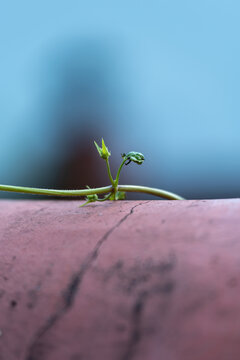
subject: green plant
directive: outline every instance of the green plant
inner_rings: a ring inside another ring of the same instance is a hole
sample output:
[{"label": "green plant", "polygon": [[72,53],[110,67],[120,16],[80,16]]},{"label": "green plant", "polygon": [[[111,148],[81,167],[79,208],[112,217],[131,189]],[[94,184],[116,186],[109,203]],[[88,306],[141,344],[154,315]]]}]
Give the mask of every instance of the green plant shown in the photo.
[{"label": "green plant", "polygon": [[[131,151],[126,154],[124,153],[120,156],[122,156],[122,161],[116,175],[116,179],[113,179],[110,168],[109,159],[111,153],[106,146],[102,138],[102,147],[99,147],[97,143],[94,142],[99,154],[106,162],[107,170],[111,185],[109,186],[97,188],[92,188],[92,189],[87,186],[87,189],[77,190],[62,190],[46,189],[27,187],[4,185],[0,185],[0,191],[4,191],[26,193],[43,195],[64,196],[86,196],[86,202],[80,206],[82,206],[97,201],[116,200],[120,200],[125,199],[125,192],[140,192],[150,194],[164,198],[172,200],[184,200],[181,196],[170,192],[159,189],[149,187],[133,185],[119,185],[119,181],[120,173],[124,164],[127,165],[132,162],[134,162],[139,165],[141,165],[145,159],[143,153]],[[101,198],[97,197],[100,194],[108,194]]]}]

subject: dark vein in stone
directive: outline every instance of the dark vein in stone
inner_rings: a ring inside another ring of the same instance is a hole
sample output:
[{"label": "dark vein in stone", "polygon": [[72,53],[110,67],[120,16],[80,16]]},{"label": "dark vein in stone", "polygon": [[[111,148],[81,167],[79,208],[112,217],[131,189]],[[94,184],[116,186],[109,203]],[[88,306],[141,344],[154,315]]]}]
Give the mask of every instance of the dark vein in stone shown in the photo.
[{"label": "dark vein in stone", "polygon": [[131,334],[127,348],[125,353],[122,358],[122,360],[128,360],[132,359],[136,351],[136,349],[142,337],[141,324],[142,316],[148,294],[145,290],[138,295],[138,296],[133,305],[131,317],[132,317],[132,329]]},{"label": "dark vein in stone", "polygon": [[114,231],[117,228],[133,213],[135,208],[149,202],[149,201],[137,204],[131,208],[130,212],[123,217],[111,228],[107,231],[97,243],[95,247],[92,252],[88,255],[81,265],[79,271],[74,274],[71,279],[67,287],[64,292],[63,304],[61,308],[51,315],[49,317],[45,323],[37,332],[28,350],[25,360],[39,360],[43,358],[42,338],[46,335],[48,331],[52,329],[71,308],[73,304],[80,286],[87,271],[90,267],[94,260],[98,257],[100,249],[103,244],[109,237]]}]

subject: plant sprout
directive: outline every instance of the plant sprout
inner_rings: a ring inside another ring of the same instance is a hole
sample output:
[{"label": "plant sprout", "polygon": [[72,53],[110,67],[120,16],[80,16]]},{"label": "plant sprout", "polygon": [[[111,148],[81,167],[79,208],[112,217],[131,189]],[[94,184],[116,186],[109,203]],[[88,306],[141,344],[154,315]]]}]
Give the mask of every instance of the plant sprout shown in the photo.
[{"label": "plant sprout", "polygon": [[[184,198],[174,193],[155,188],[133,185],[119,185],[119,181],[120,173],[124,164],[127,165],[133,162],[139,165],[143,163],[145,159],[143,153],[131,151],[126,154],[125,153],[121,154],[122,158],[122,161],[117,172],[115,180],[112,176],[110,168],[109,159],[111,153],[106,146],[102,138],[102,148],[94,141],[95,145],[100,156],[106,162],[107,170],[111,185],[98,188],[89,188],[88,185],[86,189],[78,190],[63,190],[47,189],[5,185],[0,185],[0,191],[18,192],[23,193],[58,196],[86,196],[86,202],[80,206],[84,206],[90,203],[98,201],[115,200],[121,200],[125,199],[125,192],[141,192],[172,200],[184,200]],[[106,194],[102,199],[97,196],[102,194]]]}]

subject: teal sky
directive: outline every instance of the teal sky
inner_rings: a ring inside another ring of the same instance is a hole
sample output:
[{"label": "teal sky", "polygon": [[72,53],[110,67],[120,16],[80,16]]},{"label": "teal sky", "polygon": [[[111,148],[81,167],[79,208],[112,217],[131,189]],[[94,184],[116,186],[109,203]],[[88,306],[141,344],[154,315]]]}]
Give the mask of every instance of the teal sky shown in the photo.
[{"label": "teal sky", "polygon": [[[52,121],[52,115],[62,111],[62,101],[64,97],[65,71],[71,70],[76,75],[77,90],[81,97],[75,100],[68,94],[71,110],[81,114],[91,113],[91,117],[103,117],[107,131],[103,134],[116,152],[134,150],[142,151],[148,160],[144,169],[130,168],[130,176],[142,177],[139,181],[182,193],[186,196],[213,197],[238,196],[240,192],[240,174],[239,165],[240,143],[239,139],[240,117],[239,89],[240,85],[240,20],[240,2],[236,0],[167,1],[54,1],[9,1],[0,3],[0,36],[1,50],[0,73],[0,115],[1,120],[0,153],[2,183],[12,183],[30,176],[28,162],[45,161],[47,170],[60,154],[64,154],[65,146],[56,140],[57,122]],[[90,80],[89,96],[79,90],[79,84]],[[69,124],[81,134],[82,122]],[[91,78],[84,75],[97,73]]]}]

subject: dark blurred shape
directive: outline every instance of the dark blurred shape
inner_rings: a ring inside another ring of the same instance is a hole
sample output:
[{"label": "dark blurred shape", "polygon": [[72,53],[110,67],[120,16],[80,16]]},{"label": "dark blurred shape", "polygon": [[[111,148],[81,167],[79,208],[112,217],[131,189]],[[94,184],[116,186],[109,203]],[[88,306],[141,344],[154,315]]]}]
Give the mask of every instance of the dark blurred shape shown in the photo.
[{"label": "dark blurred shape", "polygon": [[109,130],[109,125],[112,120],[112,93],[114,86],[114,77],[111,70],[113,62],[112,55],[106,43],[95,40],[85,40],[71,42],[59,48],[53,54],[47,62],[46,80],[43,96],[48,99],[47,115],[49,119],[46,130],[52,132],[54,144],[58,149],[57,153],[62,159],[58,164],[56,168],[52,168],[55,173],[53,187],[65,189],[98,186],[107,185],[109,182],[103,160],[98,157],[93,141],[99,141],[103,136],[107,141]]},{"label": "dark blurred shape", "polygon": [[110,182],[107,176],[107,172],[105,168],[105,163],[99,156],[93,144],[94,137],[93,136],[90,129],[86,132],[86,136],[81,142],[77,139],[70,144],[69,145],[68,156],[63,162],[58,170],[58,179],[56,185],[57,187],[65,189],[74,189],[85,188],[87,184],[88,186],[93,187],[105,186]]}]

